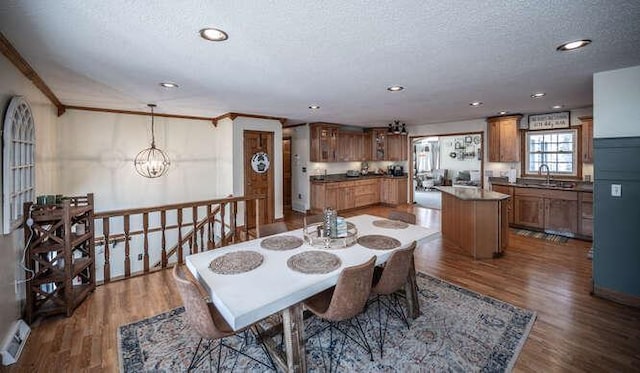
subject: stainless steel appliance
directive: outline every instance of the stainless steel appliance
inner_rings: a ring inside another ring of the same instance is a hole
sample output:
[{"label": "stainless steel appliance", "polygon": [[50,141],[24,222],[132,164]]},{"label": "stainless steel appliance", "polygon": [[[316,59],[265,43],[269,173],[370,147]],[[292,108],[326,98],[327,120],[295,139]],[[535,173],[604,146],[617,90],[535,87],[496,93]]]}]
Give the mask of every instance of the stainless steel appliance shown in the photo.
[{"label": "stainless steel appliance", "polygon": [[393,176],[403,176],[404,172],[403,171],[403,166],[397,165],[395,165],[393,171]]}]

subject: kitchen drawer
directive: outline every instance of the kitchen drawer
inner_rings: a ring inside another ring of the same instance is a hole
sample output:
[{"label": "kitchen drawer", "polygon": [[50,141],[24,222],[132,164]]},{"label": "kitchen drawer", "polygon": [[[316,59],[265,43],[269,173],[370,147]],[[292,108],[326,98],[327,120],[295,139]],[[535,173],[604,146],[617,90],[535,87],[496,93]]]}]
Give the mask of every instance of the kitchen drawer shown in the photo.
[{"label": "kitchen drawer", "polygon": [[541,197],[546,198],[566,200],[573,201],[577,201],[578,197],[578,193],[574,191],[566,191],[546,189],[532,188],[528,188],[514,187],[514,195],[519,196]]},{"label": "kitchen drawer", "polygon": [[378,203],[377,195],[375,194],[369,193],[371,194],[366,194],[356,195],[355,200],[355,206],[358,207],[370,205]]}]

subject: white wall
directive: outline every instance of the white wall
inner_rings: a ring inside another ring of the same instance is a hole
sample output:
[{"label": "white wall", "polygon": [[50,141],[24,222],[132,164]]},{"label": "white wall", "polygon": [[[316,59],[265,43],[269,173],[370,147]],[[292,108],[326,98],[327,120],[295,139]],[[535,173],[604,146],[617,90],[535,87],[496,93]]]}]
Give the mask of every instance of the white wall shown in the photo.
[{"label": "white wall", "polygon": [[[55,163],[55,137],[56,109],[41,92],[34,87],[4,56],[0,56],[0,110],[3,123],[6,110],[11,98],[16,95],[24,96],[30,104],[34,117],[36,141],[36,194],[41,194],[53,188],[57,181],[56,169],[51,165]],[[10,326],[20,315],[20,299],[24,299],[24,285],[19,286],[17,295],[15,289],[15,281],[24,278],[24,271],[18,265],[21,259],[24,242],[24,233],[21,228],[8,235],[0,235],[0,338],[4,338]],[[0,165],[2,155],[0,152]]]},{"label": "white wall", "polygon": [[[599,93],[594,98],[594,137],[598,138],[617,137],[628,137],[640,135],[640,66],[598,73],[594,74],[594,92]],[[605,123],[616,125],[602,125]]]},{"label": "white wall", "polygon": [[[482,151],[483,143],[475,144],[473,143],[466,145],[464,152],[474,152],[477,156],[465,158],[464,159],[459,157],[460,151],[455,148],[456,141],[464,145],[465,135],[455,135],[453,136],[443,136],[439,137],[440,149],[440,169],[446,169],[448,173],[447,178],[452,180],[456,177],[458,172],[463,171],[481,171],[481,165],[482,161],[478,159],[477,152]],[[456,153],[456,157],[452,158],[449,154],[453,152]],[[476,135],[472,135],[472,137],[479,136],[477,133]]]},{"label": "white wall", "polygon": [[292,160],[291,165],[292,189],[292,209],[299,212],[306,212],[310,207],[310,199],[309,194],[310,190],[309,175],[313,175],[314,170],[310,166],[310,133],[308,125],[304,125],[291,128],[284,129],[284,133],[291,136],[291,152]]},{"label": "white wall", "polygon": [[248,117],[238,117],[232,122],[233,138],[232,144],[233,160],[233,195],[244,195],[244,169],[243,132],[246,130],[252,130],[270,132],[274,133],[274,157],[272,164],[274,171],[275,219],[279,219],[283,217],[283,190],[282,186],[283,174],[282,143],[282,124],[277,120],[252,118]]},{"label": "white wall", "polygon": [[[226,168],[228,148],[224,144],[230,144],[231,140],[224,128],[216,128],[208,121],[155,117],[156,146],[167,153],[172,164],[164,176],[153,179],[144,178],[135,171],[133,161],[138,152],[150,146],[151,138],[151,118],[146,116],[70,110],[58,120],[58,163],[60,179],[59,186],[52,194],[79,195],[91,192],[95,193],[95,210],[99,211],[161,205],[173,203],[220,198],[231,192],[223,189],[226,174],[219,172]],[[163,112],[160,106],[156,112]]]}]

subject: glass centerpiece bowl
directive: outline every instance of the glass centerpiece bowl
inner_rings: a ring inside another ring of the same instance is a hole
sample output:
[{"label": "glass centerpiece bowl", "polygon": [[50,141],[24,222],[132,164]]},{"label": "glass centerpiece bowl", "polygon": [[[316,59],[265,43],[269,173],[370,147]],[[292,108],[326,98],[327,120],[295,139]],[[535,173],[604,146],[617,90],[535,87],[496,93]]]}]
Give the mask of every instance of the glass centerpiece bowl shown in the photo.
[{"label": "glass centerpiece bowl", "polygon": [[328,249],[339,249],[349,247],[353,245],[357,242],[357,229],[353,223],[347,222],[347,231],[346,235],[339,237],[324,237],[324,224],[322,223],[313,224],[303,227],[304,240],[310,245],[316,247]]}]

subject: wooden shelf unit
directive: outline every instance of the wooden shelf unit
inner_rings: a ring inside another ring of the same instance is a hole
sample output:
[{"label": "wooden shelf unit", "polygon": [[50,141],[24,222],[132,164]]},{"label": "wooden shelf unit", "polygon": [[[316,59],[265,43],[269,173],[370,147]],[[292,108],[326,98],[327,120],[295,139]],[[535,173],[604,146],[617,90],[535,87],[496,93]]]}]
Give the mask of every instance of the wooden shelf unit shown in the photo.
[{"label": "wooden shelf unit", "polygon": [[95,289],[95,257],[93,209],[94,208],[93,193],[85,196],[67,198],[59,204],[36,205],[28,202],[24,206],[24,222],[25,242],[27,243],[25,264],[27,269],[26,278],[30,279],[26,286],[26,300],[25,319],[29,324],[39,317],[60,314],[71,316],[76,307]]}]

